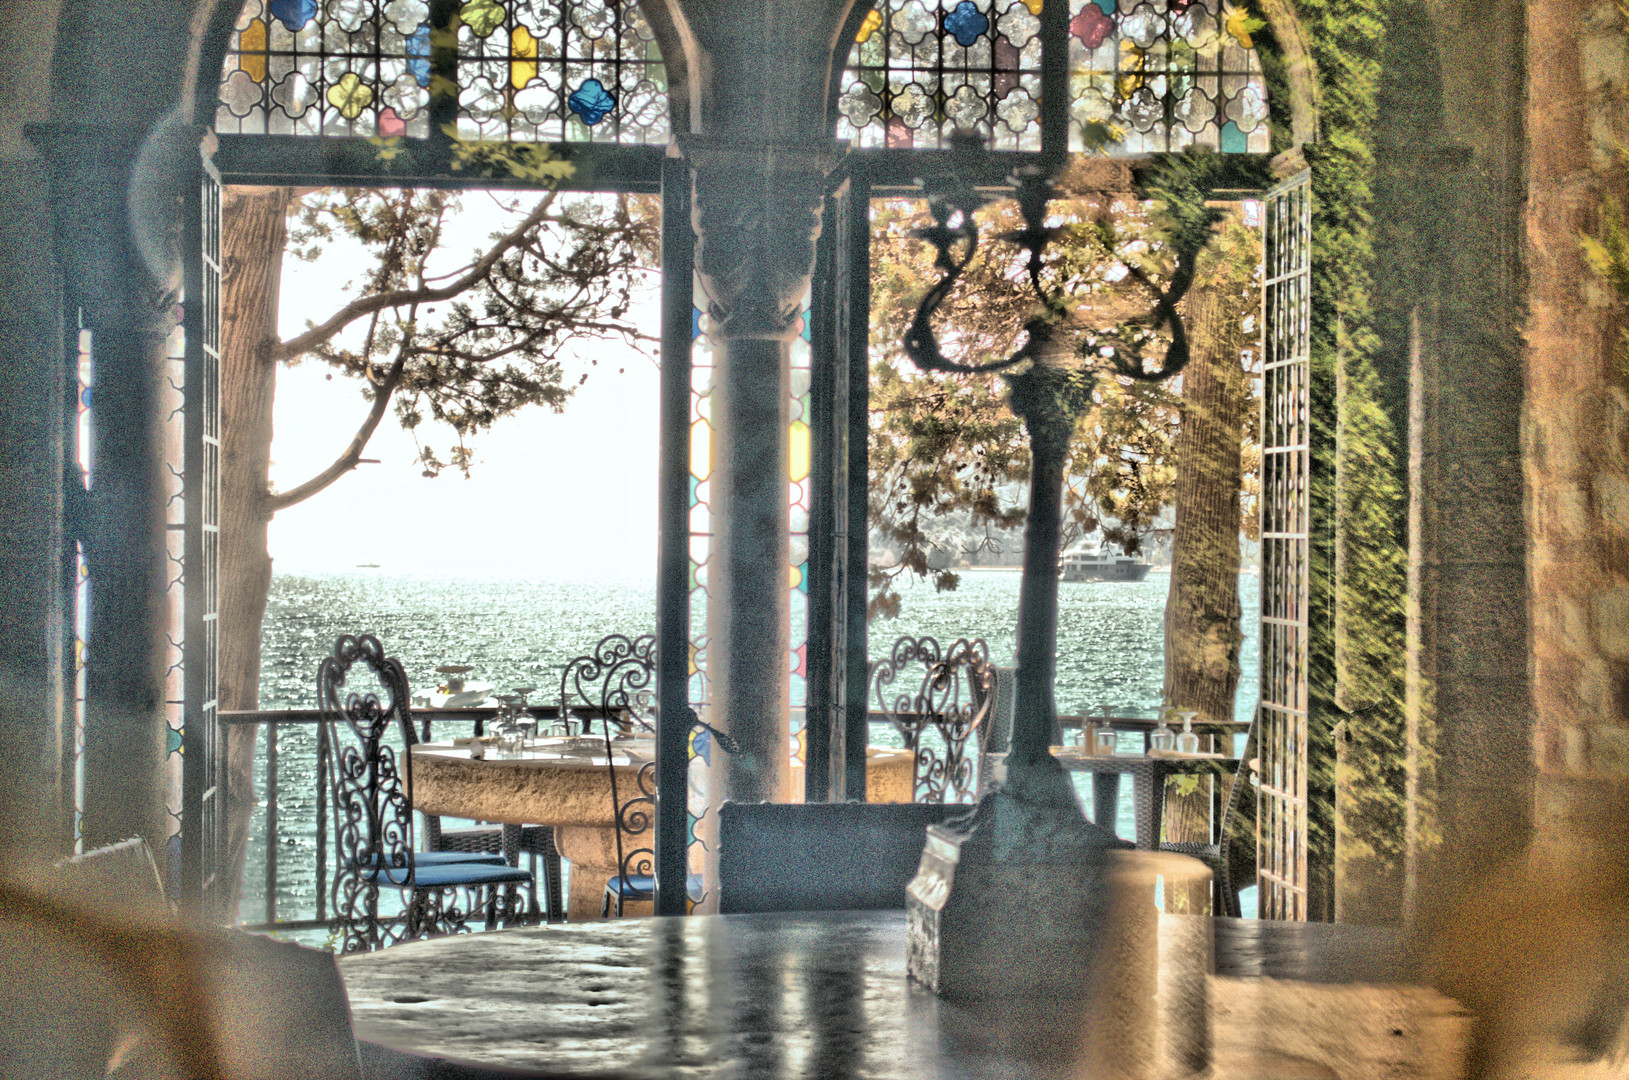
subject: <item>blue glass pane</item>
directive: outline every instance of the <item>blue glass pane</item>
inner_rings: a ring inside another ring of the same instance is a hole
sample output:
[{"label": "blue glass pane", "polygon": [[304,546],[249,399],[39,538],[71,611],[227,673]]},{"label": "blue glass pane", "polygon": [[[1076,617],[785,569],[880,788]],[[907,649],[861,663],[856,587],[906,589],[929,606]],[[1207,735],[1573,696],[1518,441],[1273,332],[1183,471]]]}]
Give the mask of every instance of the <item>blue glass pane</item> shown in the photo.
[{"label": "blue glass pane", "polygon": [[616,98],[606,90],[599,80],[591,78],[584,81],[581,85],[568,99],[568,107],[581,118],[585,124],[592,126],[598,123],[613,111],[616,106]]},{"label": "blue glass pane", "polygon": [[428,23],[421,23],[417,29],[405,42],[405,52],[408,58],[406,68],[420,87],[428,87],[430,80],[430,27]]},{"label": "blue glass pane", "polygon": [[1225,153],[1243,153],[1247,151],[1247,137],[1239,128],[1236,122],[1230,120],[1223,125],[1221,131],[1221,150]]},{"label": "blue glass pane", "polygon": [[272,0],[269,7],[272,17],[282,22],[290,32],[296,32],[308,23],[316,16],[318,7],[317,0]]},{"label": "blue glass pane", "polygon": [[958,44],[965,48],[970,47],[989,30],[989,19],[981,12],[971,0],[962,0],[951,14],[945,17],[943,25],[946,31],[952,34]]},{"label": "blue glass pane", "polygon": [[702,332],[700,322],[704,312],[698,307],[693,306],[692,313],[692,334],[693,340],[697,340],[702,336]]}]

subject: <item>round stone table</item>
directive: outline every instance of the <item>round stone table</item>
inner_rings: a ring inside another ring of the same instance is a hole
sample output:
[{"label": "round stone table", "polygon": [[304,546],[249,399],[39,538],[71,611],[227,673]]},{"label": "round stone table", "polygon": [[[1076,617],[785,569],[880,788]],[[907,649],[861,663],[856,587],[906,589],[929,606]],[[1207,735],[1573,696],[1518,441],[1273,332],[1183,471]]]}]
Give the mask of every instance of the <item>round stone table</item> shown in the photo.
[{"label": "round stone table", "polygon": [[[606,882],[617,874],[615,817],[603,745],[597,737],[538,739],[537,747],[516,758],[498,758],[489,746],[485,758],[472,761],[468,746],[428,742],[412,748],[413,808],[425,813],[505,824],[554,825],[557,850],[571,865],[567,902],[568,918],[574,922],[600,919]],[[910,802],[915,763],[909,750],[869,747],[867,763],[868,802]],[[652,740],[637,739],[615,743],[618,797],[625,802],[639,793],[638,773],[643,764],[653,759],[655,748]],[[627,914],[648,914],[650,903],[630,902]],[[801,801],[801,770],[795,769],[795,801]]]},{"label": "round stone table", "polygon": [[[1085,1065],[1087,1000],[992,1004],[971,1008],[942,1001],[906,980],[906,919],[903,911],[739,915],[627,920],[450,936],[340,959],[357,1038],[390,1050],[562,1077],[781,1079],[785,1077],[865,1078],[869,1080],[1096,1077]],[[1451,1001],[1412,983],[1417,976],[1386,935],[1344,927],[1215,919],[1213,1080],[1255,1080],[1334,1076],[1344,1080],[1446,1080],[1455,1074],[1465,1021]]]},{"label": "round stone table", "polygon": [[[555,826],[557,849],[571,864],[567,916],[576,921],[600,918],[604,884],[617,874],[615,816],[603,743],[596,752],[587,739],[543,741],[517,758],[498,758],[489,746],[483,759],[472,760],[468,746],[424,743],[412,749],[414,808],[426,813],[508,824],[542,824]],[[655,745],[649,740],[632,740],[616,747],[618,797],[625,801],[638,794],[638,771],[653,758]]]}]

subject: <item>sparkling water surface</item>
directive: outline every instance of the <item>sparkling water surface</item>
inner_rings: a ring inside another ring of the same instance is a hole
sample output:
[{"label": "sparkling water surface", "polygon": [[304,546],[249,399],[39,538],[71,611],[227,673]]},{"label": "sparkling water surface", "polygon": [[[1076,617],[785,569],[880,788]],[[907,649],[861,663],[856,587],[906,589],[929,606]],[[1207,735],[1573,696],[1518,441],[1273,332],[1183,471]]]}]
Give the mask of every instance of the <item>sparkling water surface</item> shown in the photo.
[{"label": "sparkling water surface", "polygon": [[[503,575],[444,577],[390,575],[362,568],[342,575],[274,577],[262,634],[261,709],[313,708],[316,666],[343,633],[372,633],[403,663],[414,691],[429,689],[440,679],[433,668],[450,663],[470,664],[468,679],[494,683],[499,693],[521,685],[539,687],[533,703],[554,701],[563,664],[610,633],[653,633],[656,595],[651,578],[564,580]],[[1060,713],[1080,713],[1090,706],[1115,705],[1121,714],[1150,715],[1160,702],[1163,679],[1163,614],[1170,576],[1154,571],[1142,582],[1060,583],[1056,698]],[[957,591],[936,593],[929,583],[906,588],[900,617],[870,627],[870,656],[881,659],[900,635],[934,636],[945,646],[959,637],[983,637],[996,664],[1012,663],[1020,574],[1007,571],[967,571]],[[315,915],[315,735],[310,725],[288,725],[279,735],[277,914],[285,920]],[[264,919],[266,847],[264,811],[265,740],[257,753],[257,806],[251,828],[241,911],[244,922]],[[1236,719],[1249,720],[1257,697],[1257,576],[1240,575],[1241,608],[1246,612]],[[1124,783],[1117,831],[1132,836],[1130,785]],[[873,743],[899,745],[896,732],[874,725]],[[1076,776],[1083,798],[1090,799],[1090,778]]]}]

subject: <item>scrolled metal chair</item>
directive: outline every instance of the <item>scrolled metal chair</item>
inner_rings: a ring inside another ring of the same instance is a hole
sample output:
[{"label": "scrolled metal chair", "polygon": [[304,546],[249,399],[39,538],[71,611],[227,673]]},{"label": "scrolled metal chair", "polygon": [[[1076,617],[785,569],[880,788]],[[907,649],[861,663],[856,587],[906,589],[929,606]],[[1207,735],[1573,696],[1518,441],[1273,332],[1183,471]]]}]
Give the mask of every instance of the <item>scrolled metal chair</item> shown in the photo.
[{"label": "scrolled metal chair", "polygon": [[[654,851],[655,762],[650,760],[637,767],[630,792],[626,772],[630,765],[625,748],[616,747],[613,726],[625,735],[637,730],[653,733],[652,727],[641,714],[654,688],[656,636],[612,634],[598,641],[590,653],[569,660],[560,676],[560,719],[581,715],[585,735],[591,732],[594,719],[600,720],[616,837],[617,874],[607,881],[601,916],[608,916],[614,903],[619,918],[628,900],[652,900],[655,892]],[[620,751],[625,764],[616,764]]]},{"label": "scrolled metal chair", "polygon": [[593,719],[609,720],[626,732],[638,726],[649,731],[651,726],[635,714],[637,705],[654,689],[656,637],[650,633],[631,638],[622,634],[611,634],[601,639],[590,653],[573,658],[563,668],[560,684],[560,720],[576,715],[583,717],[583,734],[591,734]]},{"label": "scrolled metal chair", "polygon": [[[386,656],[377,637],[344,635],[318,669],[321,755],[333,797],[335,878],[332,888],[333,924],[342,953],[365,951],[420,937],[465,930],[476,907],[483,910],[487,927],[514,918],[515,887],[533,890],[532,875],[504,864],[503,856],[414,851],[411,748],[414,739],[406,673],[398,660]],[[403,912],[380,917],[380,892],[395,892],[402,898]],[[351,676],[365,670],[361,686],[350,685]],[[460,891],[471,901],[460,907]]]},{"label": "scrolled metal chair", "polygon": [[[913,797],[919,803],[971,803],[976,793],[974,762],[968,755],[968,742],[977,737],[992,715],[996,696],[996,674],[990,663],[987,644],[981,639],[959,639],[944,649],[935,638],[902,636],[895,642],[887,658],[872,665],[871,690],[879,709],[900,734],[904,747],[915,754]],[[916,663],[923,666],[919,683],[909,681],[896,691],[893,684]]]}]

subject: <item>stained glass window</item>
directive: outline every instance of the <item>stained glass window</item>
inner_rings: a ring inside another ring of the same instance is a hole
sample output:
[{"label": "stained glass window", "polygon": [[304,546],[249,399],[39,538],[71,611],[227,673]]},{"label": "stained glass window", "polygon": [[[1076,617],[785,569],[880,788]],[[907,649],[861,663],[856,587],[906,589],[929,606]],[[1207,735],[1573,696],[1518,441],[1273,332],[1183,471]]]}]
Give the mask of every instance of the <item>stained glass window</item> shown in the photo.
[{"label": "stained glass window", "polygon": [[602,0],[562,3],[557,0],[471,0],[460,8],[458,39],[459,129],[460,137],[515,141],[584,141],[626,143],[666,143],[669,133],[665,70],[652,31],[633,0]]},{"label": "stained glass window", "polygon": [[[1067,109],[1070,152],[1100,149],[1116,156],[1140,155],[1202,145],[1223,152],[1268,152],[1267,95],[1250,34],[1260,26],[1243,3],[1210,0],[1069,0]],[[1041,0],[884,0],[864,19],[842,80],[837,135],[862,147],[944,149],[956,130],[977,132],[992,150],[1041,150]]]},{"label": "stained glass window", "polygon": [[1069,29],[1070,151],[1094,149],[1105,136],[1109,153],[1129,155],[1179,150],[1195,144],[1223,152],[1269,152],[1266,89],[1249,33],[1257,24],[1245,8],[1220,0],[1155,0],[1139,4],[1120,0],[1072,0]]},{"label": "stained glass window", "polygon": [[181,826],[183,770],[181,752],[185,719],[184,653],[185,631],[184,587],[186,503],[184,496],[185,454],[185,409],[184,398],[186,351],[183,306],[177,303],[171,310],[173,321],[166,349],[166,380],[163,386],[163,437],[166,496],[166,567],[164,601],[168,624],[165,683],[166,750],[165,766],[168,843],[178,858]]},{"label": "stained glass window", "polygon": [[994,150],[1040,150],[1041,0],[884,0],[863,22],[841,84],[837,136],[863,147],[944,149],[957,129],[977,131]]},{"label": "stained glass window", "polygon": [[[709,336],[711,317],[699,307],[692,307],[692,373],[690,463],[690,578],[689,701],[698,714],[705,718],[709,695],[706,676],[707,649],[708,579],[711,545],[710,479],[712,459],[711,403],[714,362]],[[698,729],[690,733],[687,803],[688,815],[688,868],[692,875],[704,874],[709,841],[715,832],[710,823],[708,775],[713,751],[710,731]],[[705,296],[699,278],[693,280],[693,297]],[[690,898],[690,907],[706,900],[704,895]]]},{"label": "stained glass window", "polygon": [[[74,597],[72,655],[73,703],[72,736],[73,834],[75,853],[83,851],[83,815],[85,795],[84,754],[86,728],[90,583],[83,542],[76,541],[74,547]],[[78,333],[76,396],[75,455],[81,483],[86,492],[91,488],[91,436],[94,371],[94,336],[90,329],[81,328]]]},{"label": "stained glass window", "polygon": [[430,70],[429,7],[423,0],[247,0],[230,41],[219,94],[216,130],[223,133],[296,135],[424,137],[428,133]]},{"label": "stained glass window", "polygon": [[[663,143],[668,139],[666,76],[653,33],[632,0],[469,0],[458,7],[449,35],[433,33],[427,0],[247,0],[230,40],[219,93],[216,130],[223,133],[425,138],[429,134],[431,90],[457,95],[459,137],[485,140]],[[432,50],[456,50],[455,86],[434,86]]]}]

